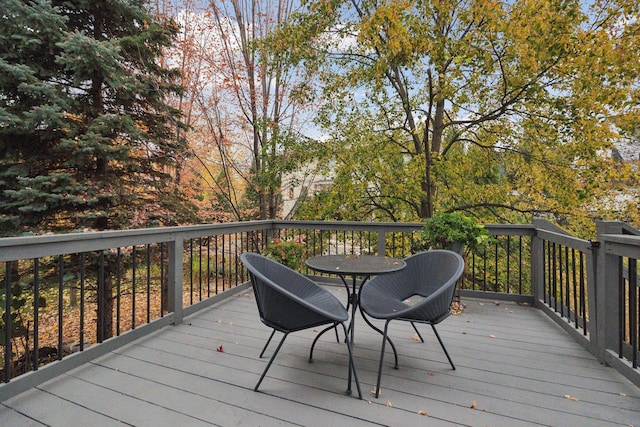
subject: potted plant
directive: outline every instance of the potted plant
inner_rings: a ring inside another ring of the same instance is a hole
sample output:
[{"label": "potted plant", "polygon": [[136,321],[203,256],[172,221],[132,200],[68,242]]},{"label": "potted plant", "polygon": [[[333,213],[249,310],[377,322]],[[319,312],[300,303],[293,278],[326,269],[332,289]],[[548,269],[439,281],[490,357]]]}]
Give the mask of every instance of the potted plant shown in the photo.
[{"label": "potted plant", "polygon": [[267,246],[264,250],[264,255],[287,266],[293,270],[300,271],[303,262],[304,250],[304,244],[293,239],[289,240],[284,240],[277,237],[270,240]]},{"label": "potted plant", "polygon": [[437,248],[454,250],[464,256],[465,249],[474,251],[494,240],[484,225],[478,223],[472,218],[453,212],[455,213],[438,213],[432,217],[427,219],[424,226],[420,231],[420,242],[423,249]]}]

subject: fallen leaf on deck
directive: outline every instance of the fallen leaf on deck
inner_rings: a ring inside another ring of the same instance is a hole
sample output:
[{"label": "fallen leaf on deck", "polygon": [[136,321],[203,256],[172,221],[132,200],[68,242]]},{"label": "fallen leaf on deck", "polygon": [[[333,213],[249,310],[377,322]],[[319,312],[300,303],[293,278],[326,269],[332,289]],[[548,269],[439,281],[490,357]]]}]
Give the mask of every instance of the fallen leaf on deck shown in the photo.
[{"label": "fallen leaf on deck", "polygon": [[413,338],[414,341],[421,341],[421,340],[418,334],[414,334],[412,338]]},{"label": "fallen leaf on deck", "polygon": [[427,416],[428,415],[426,411],[422,410],[418,411],[418,414],[423,416]]},{"label": "fallen leaf on deck", "polygon": [[496,336],[492,334],[491,333],[490,338],[496,338]]},{"label": "fallen leaf on deck", "polygon": [[627,394],[622,392],[618,394],[620,394],[620,396],[625,397],[627,396]]},{"label": "fallen leaf on deck", "polygon": [[374,394],[375,396],[376,392],[376,387],[374,386],[371,391],[371,394]]},{"label": "fallen leaf on deck", "polygon": [[217,347],[216,351],[219,352],[224,352],[223,346],[221,345],[218,347]]},{"label": "fallen leaf on deck", "polygon": [[496,306],[500,306],[500,302],[496,301],[494,301],[494,303]]},{"label": "fallen leaf on deck", "polygon": [[387,401],[387,407],[393,407],[392,403],[389,401]]},{"label": "fallen leaf on deck", "polygon": [[579,399],[570,395],[566,394],[568,395],[564,395],[565,398],[569,400],[575,401],[579,401]]},{"label": "fallen leaf on deck", "polygon": [[473,402],[470,407],[472,409],[476,409],[477,406],[476,401],[473,401]]},{"label": "fallen leaf on deck", "polygon": [[463,331],[462,334],[467,334],[467,332],[465,331]]},{"label": "fallen leaf on deck", "polygon": [[479,305],[484,306],[484,303],[479,303]]}]

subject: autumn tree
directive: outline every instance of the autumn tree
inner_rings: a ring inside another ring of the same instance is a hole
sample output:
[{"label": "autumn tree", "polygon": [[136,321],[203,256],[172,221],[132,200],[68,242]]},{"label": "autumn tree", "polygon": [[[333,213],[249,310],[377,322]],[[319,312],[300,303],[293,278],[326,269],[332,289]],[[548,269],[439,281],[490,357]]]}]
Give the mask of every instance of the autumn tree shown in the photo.
[{"label": "autumn tree", "polygon": [[186,179],[200,186],[199,193],[200,205],[210,220],[266,218],[275,218],[281,215],[281,175],[292,170],[310,155],[307,140],[303,137],[305,114],[309,106],[305,98],[308,70],[293,67],[265,48],[264,39],[288,18],[296,2],[282,0],[277,2],[227,0],[209,2],[189,1],[178,3],[174,13],[182,28],[178,46],[171,53],[175,63],[181,64],[186,91],[179,101],[178,107],[184,112],[191,129],[188,135],[192,157],[185,175]]},{"label": "autumn tree", "polygon": [[562,2],[523,0],[512,2],[488,0],[450,1],[327,0],[303,2],[306,8],[290,20],[273,43],[293,63],[321,70],[324,91],[317,94],[326,103],[317,118],[331,138],[327,146],[336,165],[335,186],[314,213],[326,217],[337,211],[340,217],[412,220],[429,217],[437,210],[464,210],[483,218],[524,219],[536,214],[552,215],[565,222],[592,211],[605,193],[610,191],[611,176],[626,177],[606,154],[617,137],[634,132],[638,114],[637,100],[639,39],[638,3],[633,1],[593,2],[589,6],[575,0]]}]

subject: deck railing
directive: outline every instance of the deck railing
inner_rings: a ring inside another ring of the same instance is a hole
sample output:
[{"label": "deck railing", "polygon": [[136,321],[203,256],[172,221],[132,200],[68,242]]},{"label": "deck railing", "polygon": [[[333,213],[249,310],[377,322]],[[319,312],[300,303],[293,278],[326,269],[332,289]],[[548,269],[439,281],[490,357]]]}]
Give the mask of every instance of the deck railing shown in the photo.
[{"label": "deck railing", "polygon": [[[282,241],[293,241],[302,246],[302,258],[331,253],[365,253],[402,257],[422,249],[417,246],[417,233],[423,225],[412,223],[318,222],[313,221],[254,221],[254,222],[41,236],[0,239],[0,295],[2,370],[1,400],[17,393],[168,324],[181,322],[183,317],[247,287],[247,275],[238,257],[244,251],[262,252],[278,238]],[[599,223],[599,243],[578,239],[545,221],[537,220],[531,225],[487,225],[496,242],[477,252],[466,254],[467,269],[460,285],[462,295],[514,300],[543,309],[603,361],[615,366],[638,384],[638,308],[637,259],[640,243],[632,228],[616,223]],[[301,272],[314,275],[301,264]],[[52,361],[45,370],[39,367]]]}]

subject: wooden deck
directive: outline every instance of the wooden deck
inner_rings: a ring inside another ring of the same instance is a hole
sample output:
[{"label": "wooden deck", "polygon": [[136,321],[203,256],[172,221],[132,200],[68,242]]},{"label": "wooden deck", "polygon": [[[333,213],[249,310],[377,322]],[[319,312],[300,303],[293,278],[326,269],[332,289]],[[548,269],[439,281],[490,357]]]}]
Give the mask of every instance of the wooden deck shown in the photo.
[{"label": "wooden deck", "polygon": [[[345,395],[347,367],[346,347],[329,332],[319,342],[312,365],[307,360],[309,347],[317,330],[291,334],[257,393],[252,390],[267,361],[257,357],[270,331],[260,323],[252,293],[245,292],[187,319],[183,325],[166,328],[3,403],[0,407],[0,426],[99,426],[122,425],[147,426],[291,426],[357,426],[362,425],[407,426],[640,426],[640,390],[610,368],[604,367],[538,310],[512,303],[466,300],[464,313],[449,318],[438,328],[458,368],[452,371],[429,327],[421,327],[426,343],[416,342],[410,325],[400,322],[392,326],[392,336],[400,354],[400,370],[394,370],[388,363],[383,375],[381,398],[377,399],[370,393],[375,382],[380,336],[357,318],[355,358],[365,400]],[[344,289],[335,290],[344,299]]]}]

